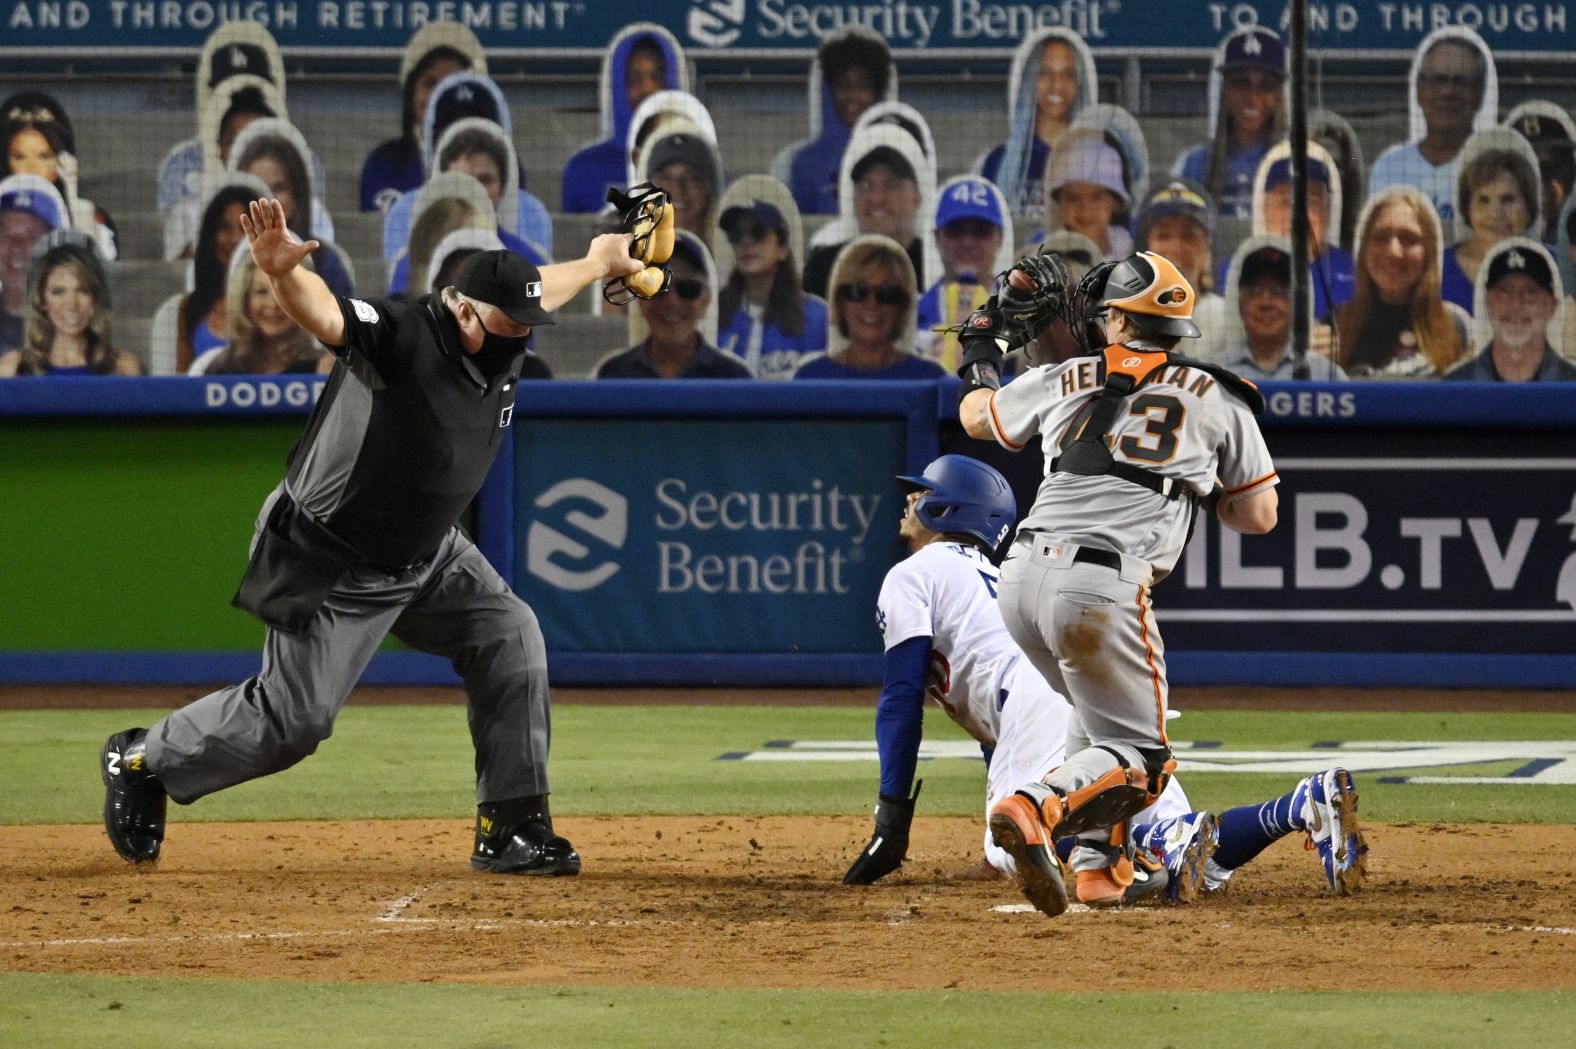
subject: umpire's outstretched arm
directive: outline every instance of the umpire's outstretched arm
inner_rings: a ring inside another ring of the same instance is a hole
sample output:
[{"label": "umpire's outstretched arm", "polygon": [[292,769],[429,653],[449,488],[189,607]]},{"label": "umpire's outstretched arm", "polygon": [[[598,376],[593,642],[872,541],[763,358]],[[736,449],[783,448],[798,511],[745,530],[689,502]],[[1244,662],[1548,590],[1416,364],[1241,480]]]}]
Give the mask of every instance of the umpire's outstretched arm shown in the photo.
[{"label": "umpire's outstretched arm", "polygon": [[[316,240],[297,242],[286,226],[283,209],[277,200],[253,200],[241,220],[257,265],[269,278],[276,298],[287,315],[326,346],[339,347],[345,342],[344,318],[336,298],[321,278],[299,264],[322,245]],[[645,264],[629,255],[631,236],[608,232],[593,239],[584,258],[541,267],[543,309],[556,310],[589,285],[607,278],[639,273]]]},{"label": "umpire's outstretched arm", "polygon": [[344,320],[335,296],[319,276],[300,266],[301,261],[321,246],[316,239],[302,242],[295,239],[287,228],[282,205],[276,200],[259,199],[250,202],[240,219],[256,264],[268,276],[277,301],[290,318],[326,346],[339,347],[345,342]]}]

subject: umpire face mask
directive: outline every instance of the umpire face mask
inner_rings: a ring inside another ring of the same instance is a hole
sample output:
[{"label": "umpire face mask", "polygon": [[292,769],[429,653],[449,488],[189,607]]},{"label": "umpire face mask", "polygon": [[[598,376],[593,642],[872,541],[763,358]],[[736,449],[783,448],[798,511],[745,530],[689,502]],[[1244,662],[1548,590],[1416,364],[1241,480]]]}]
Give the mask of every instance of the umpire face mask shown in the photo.
[{"label": "umpire face mask", "polygon": [[530,331],[528,326],[520,325],[526,328],[525,334],[514,336],[497,334],[488,328],[476,303],[468,299],[461,299],[463,303],[470,308],[472,318],[482,334],[481,347],[472,354],[473,361],[481,372],[489,376],[499,374],[507,370],[516,358],[526,352]]}]

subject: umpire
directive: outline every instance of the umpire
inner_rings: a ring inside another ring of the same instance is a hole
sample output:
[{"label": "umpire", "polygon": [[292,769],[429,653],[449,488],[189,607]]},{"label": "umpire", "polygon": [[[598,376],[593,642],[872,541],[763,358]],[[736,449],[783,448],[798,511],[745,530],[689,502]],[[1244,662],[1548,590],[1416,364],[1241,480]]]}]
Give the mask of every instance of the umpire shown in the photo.
[{"label": "umpire", "polygon": [[148,728],[111,735],[102,752],[106,830],[119,855],[133,863],[159,859],[168,797],[186,805],[219,790],[288,768],[317,750],[385,635],[450,660],[463,679],[476,758],[478,811],[472,868],[497,873],[577,875],[581,859],[567,840],[554,834],[547,801],[550,706],[543,637],[532,609],[516,596],[455,522],[480,488],[511,423],[517,380],[530,330],[590,283],[642,270],[623,233],[597,236],[582,259],[541,268],[505,250],[482,252],[467,259],[453,287],[408,303],[336,297],[302,262],[320,244],[291,237],[278,200],[256,200],[241,221],[255,259],[286,313],[337,355],[337,364],[288,462],[285,479],[266,500],[258,519],[250,563],[234,601],[268,625],[258,676],[195,701]]}]

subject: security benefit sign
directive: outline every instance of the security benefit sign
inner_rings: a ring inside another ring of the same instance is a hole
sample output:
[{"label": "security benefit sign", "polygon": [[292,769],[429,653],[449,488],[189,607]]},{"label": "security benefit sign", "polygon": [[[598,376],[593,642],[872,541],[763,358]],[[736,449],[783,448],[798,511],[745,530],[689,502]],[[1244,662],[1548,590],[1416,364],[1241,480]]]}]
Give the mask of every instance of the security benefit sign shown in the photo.
[{"label": "security benefit sign", "polygon": [[1437,447],[1428,455],[1421,441],[1402,442],[1421,454],[1345,458],[1275,452],[1281,478],[1279,526],[1269,536],[1242,536],[1201,517],[1192,541],[1173,573],[1155,592],[1155,607],[1169,646],[1196,650],[1313,651],[1415,653],[1570,654],[1576,641],[1576,460],[1566,439],[1562,458],[1551,441],[1548,457],[1497,458],[1485,456],[1483,444],[1457,457]]},{"label": "security benefit sign", "polygon": [[550,650],[563,652],[742,653],[880,653],[873,613],[881,581],[902,552],[896,535],[903,505],[893,478],[904,471],[904,422],[890,419],[577,419],[534,419],[516,449],[516,588],[538,613]]}]

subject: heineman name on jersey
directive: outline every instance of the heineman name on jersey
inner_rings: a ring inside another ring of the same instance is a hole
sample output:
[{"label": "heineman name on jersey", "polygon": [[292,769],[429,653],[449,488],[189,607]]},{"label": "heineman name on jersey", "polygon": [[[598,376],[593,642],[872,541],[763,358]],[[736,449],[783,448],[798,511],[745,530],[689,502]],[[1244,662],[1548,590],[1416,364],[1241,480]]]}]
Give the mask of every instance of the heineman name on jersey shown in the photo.
[{"label": "heineman name on jersey", "polygon": [[[864,561],[864,545],[884,497],[878,493],[849,492],[815,478],[807,489],[792,491],[764,491],[692,489],[682,478],[660,480],[654,492],[659,507],[653,523],[659,531],[673,534],[674,538],[658,540],[658,592],[806,594],[847,594],[852,589],[848,566]],[[719,543],[736,549],[718,551]]]}]

